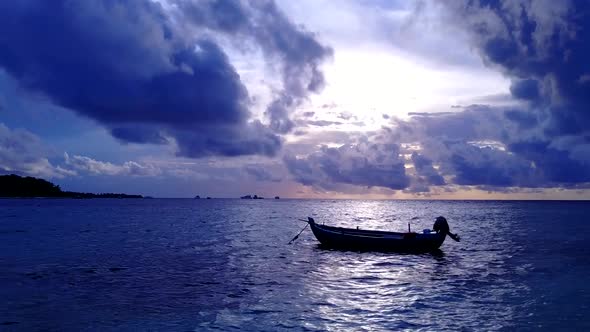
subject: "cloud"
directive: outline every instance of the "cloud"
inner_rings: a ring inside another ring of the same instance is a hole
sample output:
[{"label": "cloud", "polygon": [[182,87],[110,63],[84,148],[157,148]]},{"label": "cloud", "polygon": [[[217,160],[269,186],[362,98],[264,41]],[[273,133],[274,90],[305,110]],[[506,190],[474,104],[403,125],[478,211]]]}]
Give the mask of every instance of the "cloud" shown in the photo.
[{"label": "cloud", "polygon": [[538,100],[541,96],[540,85],[538,81],[533,79],[524,79],[518,80],[513,81],[510,90],[511,94],[515,97],[521,99],[527,100],[534,101]]},{"label": "cloud", "polygon": [[274,169],[273,165],[248,165],[244,167],[244,171],[250,176],[254,178],[256,181],[265,182],[281,182],[281,178]]},{"label": "cloud", "polygon": [[356,119],[356,116],[355,116],[349,112],[341,112],[337,114],[337,116],[339,119],[346,120]]},{"label": "cloud", "polygon": [[[110,129],[112,135],[123,142],[160,144],[177,143],[179,155],[193,157],[216,155],[236,156],[250,154],[275,155],[281,146],[281,140],[274,132],[287,132],[289,107],[298,105],[309,93],[318,91],[324,81],[319,65],[331,51],[319,44],[313,35],[292,24],[276,7],[272,1],[246,3],[230,1],[172,2],[186,11],[186,15],[172,15],[158,3],[147,0],[103,0],[90,2],[29,0],[24,2],[0,3],[0,28],[3,32],[0,38],[0,65],[26,89],[46,95],[52,102],[95,120]],[[282,69],[284,87],[270,107],[270,129],[252,119],[248,107],[251,101],[247,90],[215,36],[206,32],[212,30],[227,32],[227,38],[250,37],[253,46],[262,48],[270,61],[275,61]],[[199,34],[184,30],[187,21],[179,20],[189,15],[189,9],[207,8],[204,16],[193,16],[191,22],[197,22],[200,17]],[[237,28],[241,33],[233,35]]]},{"label": "cloud", "polygon": [[532,110],[523,110],[480,107],[468,108],[462,112],[442,116],[418,118],[413,119],[398,126],[384,139],[408,142],[418,142],[421,146],[421,152],[433,160],[443,174],[452,177],[452,183],[460,185],[480,185],[502,187],[569,187],[589,182],[590,158],[587,135],[553,136],[547,134],[543,127],[542,116],[537,114]]},{"label": "cloud", "polygon": [[279,133],[287,133],[294,127],[294,123],[290,120],[289,115],[294,108],[302,104],[309,94],[320,91],[324,85],[324,77],[319,67],[324,60],[332,56],[333,50],[319,43],[313,34],[292,23],[277,6],[274,1],[264,0],[241,1],[237,0],[209,0],[203,1],[177,0],[173,1],[180,9],[180,13],[198,27],[207,27],[236,37],[254,40],[261,49],[268,62],[279,68],[281,74],[282,88],[277,90],[274,100],[267,106],[266,114],[270,121],[270,128]]},{"label": "cloud", "polygon": [[573,188],[584,186],[590,182],[590,144],[586,136],[565,136],[548,138],[540,125],[542,121],[530,110],[472,105],[456,113],[416,114],[408,120],[392,119],[392,125],[363,137],[353,136],[341,136],[339,140],[345,143],[339,148],[315,147],[311,142],[305,146],[295,145],[299,157],[289,156],[284,159],[287,168],[298,183],[328,190],[351,190],[344,187],[337,187],[338,183],[402,190],[407,193],[418,193],[439,192],[445,188],[477,188],[488,191],[508,192],[520,188]]},{"label": "cloud", "polygon": [[535,186],[539,182],[527,180],[536,172],[530,161],[521,159],[501,150],[488,147],[480,147],[468,144],[457,143],[452,146],[452,152],[447,162],[451,169],[454,176],[453,183],[459,185],[468,185],[498,187],[508,187],[517,186],[528,187]]},{"label": "cloud", "polygon": [[68,176],[75,175],[75,172],[61,167],[52,165],[46,156],[50,153],[37,136],[23,129],[16,129],[12,130],[0,122],[0,173],[12,173],[21,175],[36,176],[44,178],[61,178]]},{"label": "cloud", "polygon": [[335,125],[340,125],[343,123],[338,121],[319,120],[310,120],[303,123],[305,123],[312,126],[316,126],[323,127]]},{"label": "cloud", "polygon": [[66,165],[80,173],[84,173],[92,175],[124,176],[153,176],[161,174],[161,170],[153,165],[145,165],[132,161],[128,161],[120,165],[112,164],[114,163],[100,161],[84,156],[74,155],[70,157],[66,151],[64,157]]},{"label": "cloud", "polygon": [[409,183],[409,179],[405,173],[404,162],[399,156],[399,146],[393,144],[385,145],[373,144],[366,141],[355,144],[349,144],[336,148],[324,147],[308,156],[299,158],[288,154],[284,159],[285,164],[297,182],[330,190],[334,189],[336,184],[345,184],[369,187],[383,187],[391,189],[405,189]]},{"label": "cloud", "polygon": [[580,142],[571,142],[571,145],[565,146],[556,146],[555,142],[551,143],[545,140],[516,142],[509,146],[511,151],[525,157],[529,160],[534,163],[536,169],[542,172],[545,181],[555,185],[571,186],[577,184],[586,183],[590,182],[590,144],[585,138]]},{"label": "cloud", "polygon": [[139,143],[164,144],[168,143],[165,132],[156,128],[152,126],[146,125],[127,125],[125,126],[119,126],[111,129],[111,135],[119,140],[123,143]]},{"label": "cloud", "polygon": [[282,139],[271,130],[259,121],[253,121],[242,127],[237,132],[233,126],[197,126],[189,130],[177,131],[175,137],[178,147],[178,155],[195,158],[213,155],[219,155],[232,157],[236,156],[257,154],[265,156],[274,156],[281,147]]},{"label": "cloud", "polygon": [[418,61],[423,65],[429,66],[438,70],[443,69],[455,68],[474,69],[481,65],[481,61],[472,51],[470,46],[467,42],[469,34],[463,29],[454,24],[448,24],[448,17],[444,2],[436,1],[416,1],[404,3],[406,7],[401,10],[405,15],[394,15],[382,10],[376,11],[376,18],[382,22],[385,33],[390,43],[404,53],[410,53],[414,61]]},{"label": "cloud", "polygon": [[584,1],[497,1],[486,1],[452,2],[446,3],[457,18],[462,17],[457,22],[470,32],[473,43],[488,64],[496,67],[514,80],[510,91],[515,97],[531,101],[539,111],[544,107],[549,113],[548,121],[543,125],[550,135],[564,135],[585,133],[590,123],[590,115],[587,111],[590,105],[590,86],[583,84],[583,79],[588,71],[587,60],[590,56],[590,36],[583,32],[590,29],[590,4]]},{"label": "cloud", "polygon": [[[414,117],[408,121],[398,121],[396,126],[379,138],[385,142],[396,141],[411,145],[403,153],[410,154],[417,174],[411,176],[433,186],[448,184],[502,189],[506,187],[546,187],[567,185],[562,182],[557,182],[546,176],[549,171],[547,164],[540,164],[521,151],[513,148],[513,144],[528,140],[538,140],[543,139],[542,131],[534,125],[527,124],[536,120],[529,118],[529,113],[508,108],[480,106],[470,106],[459,112],[432,116],[423,115]],[[425,177],[430,177],[430,181],[426,181]]]},{"label": "cloud", "polygon": [[405,155],[406,159],[405,165],[407,165],[406,172],[407,175],[410,180],[406,188],[403,188],[403,192],[418,195],[427,196],[432,194],[430,193],[447,184],[445,180],[434,166],[432,160],[415,151],[407,158],[407,154]]},{"label": "cloud", "polygon": [[411,156],[412,161],[417,174],[422,182],[429,185],[440,186],[445,184],[445,180],[436,170],[433,166],[432,160],[418,153],[413,152]]}]

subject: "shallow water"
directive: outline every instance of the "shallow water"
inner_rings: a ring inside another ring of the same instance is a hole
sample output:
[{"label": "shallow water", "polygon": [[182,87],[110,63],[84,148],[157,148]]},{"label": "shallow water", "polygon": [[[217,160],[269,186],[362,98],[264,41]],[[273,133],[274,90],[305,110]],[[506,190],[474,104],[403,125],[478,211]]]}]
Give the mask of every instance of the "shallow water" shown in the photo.
[{"label": "shallow water", "polygon": [[[590,209],[588,202],[548,202],[257,200],[175,200],[171,199],[117,200],[0,200],[0,330],[15,331],[54,330],[65,331],[148,330],[201,331],[302,331],[469,330],[564,330],[590,328],[590,320],[586,315],[590,301],[590,286],[586,279],[590,273],[590,226],[586,217]],[[293,245],[286,244],[305,224],[296,219],[308,216],[331,225],[403,231],[411,221],[413,231],[430,227],[438,214],[447,217],[452,231],[463,236],[460,244],[447,239],[438,253],[419,255],[366,252],[347,252],[322,249],[307,229]]]}]

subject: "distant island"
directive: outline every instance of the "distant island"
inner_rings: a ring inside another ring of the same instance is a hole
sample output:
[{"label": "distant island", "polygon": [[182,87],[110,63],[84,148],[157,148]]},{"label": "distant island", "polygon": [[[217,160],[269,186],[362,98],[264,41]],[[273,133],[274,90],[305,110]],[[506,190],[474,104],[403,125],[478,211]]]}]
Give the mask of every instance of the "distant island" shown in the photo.
[{"label": "distant island", "polygon": [[59,186],[43,179],[32,177],[23,177],[12,174],[0,176],[0,197],[7,198],[7,197],[22,198],[40,197],[57,198],[143,198],[143,195],[132,195],[117,193],[103,193],[99,194],[74,192],[70,191],[62,191]]},{"label": "distant island", "polygon": [[264,199],[264,197],[259,196],[255,195],[251,196],[253,195],[248,195],[240,197],[242,199]]}]

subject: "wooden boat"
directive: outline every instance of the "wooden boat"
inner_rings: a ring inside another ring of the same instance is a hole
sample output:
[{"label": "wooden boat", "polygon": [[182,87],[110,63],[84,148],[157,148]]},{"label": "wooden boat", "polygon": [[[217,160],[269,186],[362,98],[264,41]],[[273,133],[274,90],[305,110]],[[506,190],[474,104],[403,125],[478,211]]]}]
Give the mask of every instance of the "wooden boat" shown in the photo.
[{"label": "wooden boat", "polygon": [[404,233],[356,229],[336,227],[317,224],[313,218],[309,217],[308,221],[313,233],[319,242],[324,246],[330,248],[350,250],[389,251],[401,252],[422,253],[431,252],[437,250],[443,243],[447,235],[457,241],[461,240],[459,236],[450,232],[448,224],[444,217],[438,217],[435,222],[432,232],[417,233],[413,232]]}]

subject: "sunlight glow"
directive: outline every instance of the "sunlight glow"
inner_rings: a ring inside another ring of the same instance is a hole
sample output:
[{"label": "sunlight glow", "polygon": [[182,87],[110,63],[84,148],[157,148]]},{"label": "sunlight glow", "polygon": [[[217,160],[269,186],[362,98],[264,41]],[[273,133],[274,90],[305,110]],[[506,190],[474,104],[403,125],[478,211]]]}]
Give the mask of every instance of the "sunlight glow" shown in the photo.
[{"label": "sunlight glow", "polygon": [[[499,74],[483,67],[475,69],[471,72],[449,68],[434,69],[430,67],[422,66],[394,50],[381,47],[364,47],[362,51],[349,49],[339,50],[333,62],[325,66],[326,88],[320,95],[311,97],[313,105],[334,103],[341,109],[351,113],[358,117],[369,116],[381,119],[383,114],[405,119],[410,112],[433,112],[450,111],[453,105],[492,93],[502,94],[508,91],[509,81]],[[383,121],[377,121],[374,126],[378,128]]]}]

